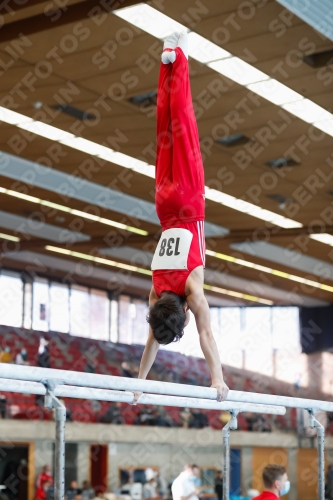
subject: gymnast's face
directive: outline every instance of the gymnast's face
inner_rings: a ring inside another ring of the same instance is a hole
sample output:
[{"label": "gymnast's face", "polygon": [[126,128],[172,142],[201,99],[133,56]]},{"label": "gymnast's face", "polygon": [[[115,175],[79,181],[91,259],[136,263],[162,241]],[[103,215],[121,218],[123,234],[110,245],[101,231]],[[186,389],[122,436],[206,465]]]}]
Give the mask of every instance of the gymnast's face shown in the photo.
[{"label": "gymnast's face", "polygon": [[185,304],[184,308],[185,314],[186,312],[186,317],[184,325],[184,329],[189,323],[190,319],[190,315],[189,308],[187,304]]}]

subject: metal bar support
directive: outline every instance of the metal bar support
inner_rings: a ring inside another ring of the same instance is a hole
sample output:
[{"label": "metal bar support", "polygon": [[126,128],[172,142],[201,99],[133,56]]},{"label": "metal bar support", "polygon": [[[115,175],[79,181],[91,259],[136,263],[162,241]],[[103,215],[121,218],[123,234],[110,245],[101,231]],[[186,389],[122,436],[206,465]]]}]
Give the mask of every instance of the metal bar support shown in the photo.
[{"label": "metal bar support", "polygon": [[316,428],[317,432],[317,445],[318,467],[318,500],[325,500],[325,459],[324,455],[325,449],[325,429],[323,425],[314,417],[315,411],[314,409],[309,409],[309,424],[310,428]]},{"label": "metal bar support", "polygon": [[64,500],[65,488],[64,484],[65,470],[65,432],[66,412],[66,408],[62,402],[54,395],[54,391],[57,385],[62,383],[62,381],[52,380],[42,380],[41,382],[45,385],[46,389],[45,400],[44,406],[48,409],[55,409],[55,420],[56,424],[55,437],[55,479],[54,500]]},{"label": "metal bar support", "polygon": [[230,430],[234,430],[237,429],[237,419],[238,411],[230,411],[231,418],[229,422],[224,426],[222,430],[223,446],[223,500],[229,500],[230,490]]}]

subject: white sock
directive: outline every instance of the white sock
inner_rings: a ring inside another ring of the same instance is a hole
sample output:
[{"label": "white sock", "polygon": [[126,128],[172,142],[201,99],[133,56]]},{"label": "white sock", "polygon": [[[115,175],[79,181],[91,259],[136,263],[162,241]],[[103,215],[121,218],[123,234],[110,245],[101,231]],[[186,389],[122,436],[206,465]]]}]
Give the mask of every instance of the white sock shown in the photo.
[{"label": "white sock", "polygon": [[187,32],[181,32],[178,40],[178,44],[177,46],[181,48],[186,58],[188,59],[188,39]]},{"label": "white sock", "polygon": [[175,49],[177,46],[178,41],[180,34],[181,33],[176,31],[171,34],[165,39],[163,47],[163,50],[168,49]]},{"label": "white sock", "polygon": [[175,49],[177,46],[178,41],[180,34],[181,33],[176,31],[171,34],[165,39],[163,47],[163,51],[161,56],[161,60],[163,64],[167,64],[172,63],[174,62],[176,58],[176,54],[174,50],[170,51],[165,51],[165,49]]}]

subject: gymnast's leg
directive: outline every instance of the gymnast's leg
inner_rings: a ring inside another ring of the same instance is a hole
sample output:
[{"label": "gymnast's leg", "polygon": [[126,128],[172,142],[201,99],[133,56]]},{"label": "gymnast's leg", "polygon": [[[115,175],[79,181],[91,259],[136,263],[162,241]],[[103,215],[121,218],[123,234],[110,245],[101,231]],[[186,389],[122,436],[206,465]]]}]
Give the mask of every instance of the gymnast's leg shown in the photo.
[{"label": "gymnast's leg", "polygon": [[182,33],[179,38],[178,47],[174,50],[176,58],[172,66],[172,71],[170,81],[170,105],[173,147],[172,154],[172,168],[173,182],[179,187],[180,191],[186,192],[186,203],[192,205],[193,211],[193,218],[200,220],[204,220],[204,169],[200,149],[198,129],[192,102],[187,55],[187,33]]},{"label": "gymnast's leg", "polygon": [[172,161],[172,147],[171,124],[170,101],[170,94],[169,90],[171,71],[172,70],[171,65],[161,63],[158,85],[157,100],[157,135],[156,158],[156,190],[159,191],[163,186],[166,181],[171,182],[172,180],[172,173],[171,169]]}]

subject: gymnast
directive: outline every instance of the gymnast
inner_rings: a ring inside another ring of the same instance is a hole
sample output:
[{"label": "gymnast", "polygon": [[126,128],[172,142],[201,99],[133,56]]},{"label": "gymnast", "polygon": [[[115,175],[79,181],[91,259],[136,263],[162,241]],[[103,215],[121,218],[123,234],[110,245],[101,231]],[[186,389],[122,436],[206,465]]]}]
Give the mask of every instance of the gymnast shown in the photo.
[{"label": "gymnast", "polygon": [[[210,369],[212,381],[211,387],[216,388],[218,401],[225,400],[229,390],[223,378],[222,368],[216,343],[211,330],[209,306],[203,291],[205,258],[205,238],[204,234],[205,200],[204,170],[201,156],[197,124],[193,108],[189,78],[187,33],[175,32],[165,40],[161,61],[157,99],[156,193],[155,197],[156,209],[162,228],[162,233],[151,264],[153,282],[149,298],[149,336],[142,356],[138,378],[146,378],[155,359],[160,344],[166,345],[172,342],[180,340],[190,319],[189,310],[194,314],[202,350]],[[137,403],[141,393],[137,392],[132,403]]]}]

